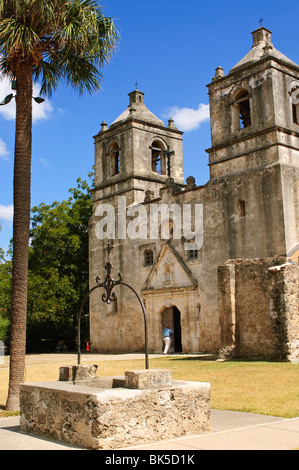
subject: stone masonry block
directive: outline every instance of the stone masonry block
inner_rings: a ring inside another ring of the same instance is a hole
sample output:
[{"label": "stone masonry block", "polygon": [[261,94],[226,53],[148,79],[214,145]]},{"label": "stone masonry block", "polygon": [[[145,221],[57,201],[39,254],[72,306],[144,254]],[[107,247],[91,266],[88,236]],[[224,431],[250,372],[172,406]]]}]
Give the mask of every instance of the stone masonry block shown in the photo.
[{"label": "stone masonry block", "polygon": [[84,380],[88,380],[95,379],[96,377],[97,370],[98,366],[96,365],[76,365],[78,366],[73,366],[73,380],[77,381]]},{"label": "stone masonry block", "polygon": [[59,381],[72,381],[91,380],[96,378],[97,367],[99,367],[96,365],[78,365],[74,366],[64,366],[59,368]]},{"label": "stone masonry block", "polygon": [[64,366],[59,368],[59,381],[71,381],[72,379],[72,366]]},{"label": "stone masonry block", "polygon": [[153,369],[149,370],[133,370],[125,372],[125,387],[132,389],[146,389],[159,388],[164,387],[171,386],[172,382],[170,370],[158,369]]}]

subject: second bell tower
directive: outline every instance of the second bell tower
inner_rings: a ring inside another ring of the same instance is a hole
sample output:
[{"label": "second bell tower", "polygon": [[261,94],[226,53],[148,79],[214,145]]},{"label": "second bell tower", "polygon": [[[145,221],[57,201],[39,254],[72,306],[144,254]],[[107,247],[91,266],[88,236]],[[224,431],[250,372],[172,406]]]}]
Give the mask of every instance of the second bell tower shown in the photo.
[{"label": "second bell tower", "polygon": [[297,261],[299,253],[299,194],[298,190],[299,166],[299,67],[274,47],[271,41],[271,31],[262,27],[252,33],[253,45],[248,54],[232,68],[226,76],[222,68],[218,67],[212,82],[209,86],[212,147],[208,148],[211,184],[218,184],[218,196],[223,189],[223,210],[230,246],[229,256],[233,258],[244,257],[291,256]]},{"label": "second bell tower", "polygon": [[252,33],[253,39],[253,45],[248,54],[225,75],[221,67],[217,68],[215,76],[209,87],[210,103],[212,148],[209,149],[211,177],[218,177],[232,173],[279,163],[298,166],[299,155],[299,67],[274,47],[271,41],[271,31],[262,27]]}]

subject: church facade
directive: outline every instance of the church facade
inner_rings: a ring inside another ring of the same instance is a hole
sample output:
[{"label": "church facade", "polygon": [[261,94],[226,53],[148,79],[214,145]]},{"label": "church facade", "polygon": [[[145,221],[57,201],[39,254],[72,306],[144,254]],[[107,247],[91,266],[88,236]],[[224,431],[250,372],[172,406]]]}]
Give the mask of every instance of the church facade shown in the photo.
[{"label": "church facade", "polygon": [[[144,302],[148,326],[148,344],[150,352],[162,352],[162,329],[168,324],[174,330],[172,347],[175,352],[218,352],[222,358],[235,357],[262,358],[280,360],[299,360],[298,266],[299,244],[299,67],[276,49],[271,42],[271,31],[263,27],[253,32],[253,48],[226,76],[220,66],[208,87],[210,104],[211,148],[207,150],[209,157],[210,179],[204,186],[197,186],[194,177],[183,178],[183,134],[170,118],[167,126],[145,107],[143,92],[136,90],[129,94],[129,107],[109,126],[103,121],[101,130],[95,137],[95,186],[93,194],[93,215],[90,221],[90,288],[95,287],[97,275],[104,280],[107,255],[105,248],[108,238],[114,245],[110,255],[114,279],[121,272],[124,281],[134,287]],[[90,294],[90,338],[93,350],[104,352],[131,352],[144,350],[144,328],[141,308],[132,291],[121,285],[115,287],[116,299],[109,304],[102,302],[101,288]]]}]

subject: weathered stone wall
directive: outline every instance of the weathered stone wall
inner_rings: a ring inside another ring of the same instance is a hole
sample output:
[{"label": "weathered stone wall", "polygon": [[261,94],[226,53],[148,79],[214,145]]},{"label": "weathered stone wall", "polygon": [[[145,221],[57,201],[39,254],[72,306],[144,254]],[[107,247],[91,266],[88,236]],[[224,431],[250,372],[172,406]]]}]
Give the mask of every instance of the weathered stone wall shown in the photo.
[{"label": "weathered stone wall", "polygon": [[206,383],[174,381],[171,386],[145,390],[137,390],[121,388],[109,389],[98,389],[80,385],[74,385],[69,382],[57,382],[30,384],[21,385],[20,401],[21,423],[22,432],[31,433],[45,437],[74,444],[84,448],[93,449],[119,449],[127,446],[177,437],[192,433],[201,433],[210,429],[210,384]]},{"label": "weathered stone wall", "polygon": [[[286,233],[284,221],[285,209],[282,194],[281,181],[283,168],[279,164],[258,171],[250,170],[223,178],[211,180],[205,187],[172,193],[171,188],[161,190],[161,199],[155,199],[153,203],[178,204],[182,210],[184,204],[203,204],[203,245],[196,260],[189,260],[184,245],[185,240],[170,240],[169,251],[165,250],[165,240],[143,240],[137,239],[115,240],[115,247],[111,255],[114,278],[121,272],[125,281],[131,284],[141,294],[146,305],[149,325],[149,347],[151,352],[161,352],[162,313],[165,308],[175,306],[181,311],[182,342],[183,352],[216,352],[223,342],[221,338],[223,331],[223,309],[218,310],[219,302],[217,288],[217,268],[230,259],[257,259],[286,253]],[[144,334],[142,312],[137,299],[131,291],[125,287],[116,287],[118,297],[117,312],[113,303],[108,306],[101,301],[102,291],[98,290],[93,293],[90,301],[91,309],[91,340],[93,349],[103,351],[141,351],[144,347]],[[99,274],[103,281],[105,274],[104,266],[107,258],[104,248],[106,242],[95,239],[93,225],[90,237],[91,241],[91,282]],[[243,304],[249,301],[251,295],[255,298],[264,298],[264,278],[260,276],[261,284],[255,283],[255,294],[248,288],[248,296],[236,297],[234,301],[241,302],[239,311],[244,311]],[[154,266],[144,266],[143,254],[146,247],[151,247],[154,255]],[[166,264],[170,265],[173,273],[169,282],[165,282],[163,268]],[[175,251],[186,268],[185,272],[172,254],[171,249]],[[246,202],[246,212],[244,216],[240,210],[240,199]],[[245,318],[242,323],[246,329],[251,322],[251,318],[246,323]],[[262,304],[258,303],[255,311],[262,309]],[[295,206],[295,201],[291,200],[290,207]],[[154,274],[150,280],[151,270]]]},{"label": "weathered stone wall", "polygon": [[[298,185],[299,177],[299,138],[298,141],[298,154],[296,159],[294,158],[294,166],[283,166],[282,171],[282,186],[284,206],[284,224],[286,235],[286,248],[287,254],[289,253],[293,254],[292,258],[295,262],[299,262],[299,240],[298,236],[299,232],[299,183]],[[295,160],[298,166],[295,166]]]},{"label": "weathered stone wall", "polygon": [[[184,246],[186,242],[185,238],[167,240],[163,239],[139,239],[133,240],[129,238],[123,240],[116,239],[110,258],[113,265],[113,275],[116,280],[118,272],[122,273],[124,282],[131,284],[141,296],[145,302],[148,320],[149,346],[151,352],[162,352],[162,313],[165,308],[176,306],[181,312],[182,343],[184,352],[197,352],[208,345],[217,349],[217,339],[210,326],[206,321],[206,315],[199,317],[199,290],[198,281],[201,277],[202,267],[202,248],[199,249],[198,258],[190,260]],[[107,305],[101,301],[103,291],[99,289],[92,293],[90,300],[91,312],[91,341],[93,350],[108,351],[144,351],[144,329],[142,311],[137,298],[127,287],[119,286],[114,289],[117,294],[117,312],[114,303]],[[185,191],[174,192],[177,187],[167,186],[160,190],[161,197],[154,199],[144,206],[148,212],[148,230],[150,226],[150,204],[178,204],[183,215],[183,204],[191,204],[194,217],[194,204],[202,204],[203,188],[189,189],[187,186]],[[98,274],[103,281],[105,274],[104,266],[107,260],[107,255],[104,250],[106,240],[97,240],[94,227],[97,219],[93,219],[90,228],[90,287],[95,284],[95,279]],[[144,252],[148,246],[153,252],[154,264],[149,266],[144,265]],[[165,280],[165,265],[170,267],[170,278]],[[203,333],[202,337],[207,339],[200,344],[199,335],[200,329]],[[170,212],[170,221],[175,216]]]},{"label": "weathered stone wall", "polygon": [[255,358],[273,360],[299,360],[299,324],[298,303],[299,299],[298,264],[289,264],[285,258],[268,259],[231,260],[218,268],[218,280],[219,308],[221,323],[222,354],[232,354],[236,357]]},{"label": "weathered stone wall", "polygon": [[282,265],[269,268],[270,292],[270,315],[274,323],[273,328],[275,333],[276,345],[277,349],[281,351],[281,357],[290,361],[299,361],[299,264],[284,264]]}]

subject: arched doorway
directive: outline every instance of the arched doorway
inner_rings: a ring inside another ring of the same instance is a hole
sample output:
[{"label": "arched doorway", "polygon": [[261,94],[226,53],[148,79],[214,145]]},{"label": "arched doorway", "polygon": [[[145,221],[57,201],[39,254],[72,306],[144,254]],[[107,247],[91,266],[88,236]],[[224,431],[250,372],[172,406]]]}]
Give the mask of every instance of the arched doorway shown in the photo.
[{"label": "arched doorway", "polygon": [[162,331],[167,325],[173,330],[172,345],[171,349],[175,352],[182,352],[182,348],[181,325],[181,311],[175,306],[165,309],[162,313]]}]

